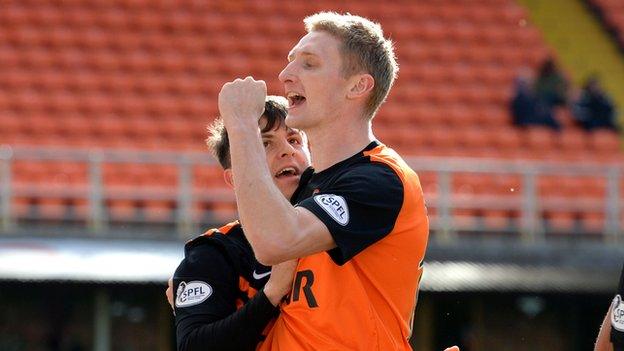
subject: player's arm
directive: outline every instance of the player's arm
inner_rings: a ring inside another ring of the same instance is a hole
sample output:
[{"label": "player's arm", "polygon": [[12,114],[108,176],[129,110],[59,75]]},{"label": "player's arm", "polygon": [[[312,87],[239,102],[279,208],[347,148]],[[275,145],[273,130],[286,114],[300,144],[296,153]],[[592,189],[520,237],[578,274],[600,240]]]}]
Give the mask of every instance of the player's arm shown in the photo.
[{"label": "player's arm", "polygon": [[176,271],[173,279],[174,305],[176,327],[177,351],[204,350],[208,349],[227,350],[254,350],[261,337],[262,332],[272,318],[277,315],[278,310],[261,290],[240,309],[236,310],[238,275],[221,249],[213,245],[201,245],[190,250]]},{"label": "player's arm", "polygon": [[611,325],[610,318],[611,310],[610,308],[604,319],[602,324],[595,344],[594,351],[613,351],[613,346],[609,339],[611,330]]},{"label": "player's arm", "polygon": [[239,217],[247,238],[251,245],[258,260],[265,265],[274,265],[287,260],[306,256],[312,253],[328,250],[336,246],[326,226],[309,211],[303,208],[296,208],[291,205],[274,183],[266,162],[266,157],[257,124],[246,128],[241,127],[228,129],[228,135],[230,139],[230,149]]},{"label": "player's arm", "polygon": [[290,259],[304,256],[303,254],[295,255],[290,254],[292,248],[297,248],[295,251],[304,246],[304,238],[309,238],[309,253],[330,249],[335,246],[327,228],[310,213],[302,209],[295,209],[284,197],[273,182],[269,171],[258,125],[258,121],[263,112],[267,90],[264,82],[247,77],[244,81],[240,79],[224,84],[219,95],[219,110],[227,130],[230,143],[230,153],[239,215],[248,240],[253,248],[258,261],[266,265],[273,265]]},{"label": "player's arm", "polygon": [[[241,128],[235,132],[230,132],[230,140],[232,164],[238,208],[241,222],[258,260],[264,264],[271,265],[290,259],[303,257],[319,252],[331,250],[339,246],[336,233],[343,231],[343,225],[331,219],[322,206],[313,203],[311,199],[307,199],[308,204],[294,207],[286,200],[273,183],[265,158],[259,133],[249,128]],[[374,221],[379,214],[374,207],[367,209],[369,199],[356,198],[360,196],[369,197],[381,196],[387,199],[396,199],[399,208],[402,200],[402,187],[395,193],[381,193],[385,190],[377,186],[376,179],[370,177],[357,186],[347,189],[345,193],[337,193],[342,189],[335,189],[334,195],[342,195],[348,206],[360,206],[361,211],[357,214],[349,207],[354,221],[352,225],[360,223],[365,227],[367,221]],[[378,233],[378,239],[391,231],[396,216],[386,223],[387,231]],[[394,174],[396,182],[401,183]],[[373,198],[372,203],[376,202],[377,198]],[[326,209],[332,211],[331,207]]]},{"label": "player's arm", "polygon": [[[284,197],[273,182],[267,163],[266,158],[257,124],[263,110],[266,93],[266,84],[261,81],[254,81],[249,77],[244,80],[238,80],[224,85],[219,95],[219,109],[225,123],[230,142],[230,150],[239,216],[248,240],[252,246],[258,260],[267,265],[272,265],[294,258],[304,257],[317,252],[326,251],[337,247],[333,230],[327,226],[334,226],[309,208],[293,207]],[[373,189],[378,192],[384,190],[372,187],[363,189]]]},{"label": "player's arm", "polygon": [[178,340],[178,351],[205,350],[234,350],[238,351],[249,350],[255,350],[256,346],[261,339],[261,333],[268,324],[270,320],[278,315],[278,309],[271,304],[264,292],[260,291],[248,302],[241,308],[223,319],[217,320],[199,317],[186,321],[191,327],[183,340]]}]

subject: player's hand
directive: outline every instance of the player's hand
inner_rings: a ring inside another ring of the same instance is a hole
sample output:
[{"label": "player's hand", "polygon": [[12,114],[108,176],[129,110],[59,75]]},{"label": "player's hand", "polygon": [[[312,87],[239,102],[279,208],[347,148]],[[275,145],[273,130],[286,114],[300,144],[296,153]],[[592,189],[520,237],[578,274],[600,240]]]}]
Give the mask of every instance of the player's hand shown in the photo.
[{"label": "player's hand", "polygon": [[249,76],[244,79],[237,79],[231,82],[224,84],[219,94],[218,101],[219,111],[229,132],[239,126],[244,125],[250,122],[255,130],[257,127],[257,123],[264,111],[265,102],[267,94],[267,90],[266,83],[261,80],[256,80]]},{"label": "player's hand", "polygon": [[286,295],[291,291],[292,287],[294,274],[297,266],[298,260],[294,259],[273,266],[271,272],[271,276],[264,288],[264,292],[267,297],[274,306],[278,306],[282,299]]},{"label": "player's hand", "polygon": [[168,281],[168,286],[165,293],[169,304],[170,304],[172,309],[174,309],[173,287],[173,280],[171,277]]},{"label": "player's hand", "polygon": [[443,351],[460,351],[459,347],[457,346],[453,346],[451,347],[447,348]]}]

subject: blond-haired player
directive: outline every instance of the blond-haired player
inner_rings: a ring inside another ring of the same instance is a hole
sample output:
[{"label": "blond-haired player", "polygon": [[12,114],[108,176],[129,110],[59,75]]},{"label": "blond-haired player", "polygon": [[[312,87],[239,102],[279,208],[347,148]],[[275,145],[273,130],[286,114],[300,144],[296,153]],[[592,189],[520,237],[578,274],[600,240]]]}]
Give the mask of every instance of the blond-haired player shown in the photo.
[{"label": "blond-haired player", "polygon": [[302,175],[305,179],[293,197],[298,205],[292,206],[272,183],[257,129],[257,121],[262,113],[267,85],[250,77],[224,84],[219,97],[219,109],[230,135],[231,154],[239,213],[248,238],[260,262],[273,264],[300,257],[290,299],[283,307],[275,325],[260,350],[410,350],[409,339],[429,230],[421,186],[417,176],[398,154],[378,140],[373,134],[372,120],[391,88],[398,70],[392,43],[384,37],[380,26],[362,17],[325,12],[305,18],[307,32],[288,54],[288,63],[279,76],[290,105],[286,122],[290,127],[303,130],[309,138],[313,164],[316,170]]}]

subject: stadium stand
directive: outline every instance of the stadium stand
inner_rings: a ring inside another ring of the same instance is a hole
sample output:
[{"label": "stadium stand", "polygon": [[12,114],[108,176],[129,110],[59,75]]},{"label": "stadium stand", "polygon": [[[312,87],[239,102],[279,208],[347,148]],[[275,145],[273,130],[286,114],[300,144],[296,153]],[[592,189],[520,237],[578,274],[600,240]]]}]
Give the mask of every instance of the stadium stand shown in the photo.
[{"label": "stadium stand", "polygon": [[[205,151],[206,126],[217,113],[217,94],[223,82],[248,74],[267,81],[270,94],[282,94],[277,75],[286,62],[286,54],[303,33],[302,17],[320,10],[348,11],[378,20],[396,43],[401,70],[395,87],[377,117],[375,134],[402,153],[418,173],[424,188],[432,228],[410,343],[415,350],[439,350],[456,343],[463,350],[590,350],[606,307],[613,295],[624,254],[624,156],[619,135],[604,131],[586,132],[574,125],[569,108],[557,108],[555,116],[564,128],[559,134],[543,128],[513,128],[508,108],[514,78],[520,71],[535,70],[546,56],[554,56],[576,81],[587,73],[577,68],[591,62],[577,52],[604,52],[583,44],[568,52],[551,42],[543,22],[578,26],[559,42],[569,46],[576,34],[585,30],[573,16],[562,16],[575,0],[447,0],[425,1],[324,0],[314,1],[258,0],[162,1],[134,0],[76,0],[56,1],[11,0],[0,2],[0,297],[0,350],[32,349],[85,350],[171,350],[176,347],[171,310],[163,298],[164,285],[183,255],[183,241],[235,217],[234,195],[223,183],[221,170]],[[590,66],[613,67],[608,61],[592,61]],[[549,13],[540,24],[535,7]],[[619,75],[605,73],[618,84]],[[586,0],[598,4],[607,0]]]},{"label": "stadium stand", "polygon": [[[286,4],[275,0],[264,2],[183,2],[154,4],[144,1],[10,2],[0,12],[0,85],[4,87],[0,100],[0,140],[13,148],[25,147],[116,150],[205,153],[205,126],[217,113],[216,95],[222,83],[236,76],[250,75],[267,80],[271,94],[281,93],[276,76],[284,64],[286,53],[304,31],[300,23],[292,20],[323,9],[346,10],[381,21],[387,34],[394,39],[402,66],[396,86],[378,116],[376,134],[389,145],[407,156],[461,157],[563,163],[593,162],[600,165],[613,165],[624,160],[619,138],[615,133],[585,133],[573,126],[567,109],[556,112],[565,129],[560,134],[539,128],[518,131],[511,125],[508,109],[513,77],[523,68],[534,68],[547,56],[552,54],[537,29],[527,22],[527,14],[517,3],[503,0],[416,2],[402,1],[378,6],[373,2],[350,2],[341,6],[328,1]],[[112,163],[103,165],[104,199],[112,221],[173,221],[178,217],[178,169],[174,164]],[[15,161],[11,181],[15,188],[12,211],[18,218],[75,216],[82,221],[91,213],[86,196],[74,198],[72,194],[84,193],[90,178],[89,167],[65,160],[40,162]],[[469,214],[479,223],[499,229],[517,222],[522,184],[521,174],[472,174],[453,177],[454,202],[472,204],[470,208],[454,208],[458,224]],[[204,200],[193,205],[193,220],[231,218],[234,208],[230,197],[221,202],[206,189],[226,193],[218,168],[214,164],[192,169],[193,193]],[[541,175],[537,182],[540,199],[590,201],[605,194],[605,180],[587,187],[582,177],[572,175],[569,183],[554,183]],[[563,209],[539,215],[556,228],[584,228],[604,221],[602,215]],[[439,198],[437,179],[423,172],[423,184],[428,198]],[[33,184],[42,189],[62,189],[55,195],[32,191]],[[501,206],[478,207],[491,199],[501,202]],[[435,201],[431,201],[432,214],[436,222]]]}]

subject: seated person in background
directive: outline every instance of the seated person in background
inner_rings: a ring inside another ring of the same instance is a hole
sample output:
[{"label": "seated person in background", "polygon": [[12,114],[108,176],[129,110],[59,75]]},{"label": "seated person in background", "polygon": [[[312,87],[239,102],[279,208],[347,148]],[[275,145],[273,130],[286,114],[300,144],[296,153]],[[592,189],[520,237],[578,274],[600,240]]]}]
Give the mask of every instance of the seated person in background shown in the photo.
[{"label": "seated person in background", "polygon": [[522,127],[533,125],[541,125],[549,127],[556,130],[560,130],[560,125],[557,120],[553,117],[553,111],[537,98],[532,87],[532,80],[529,74],[525,73],[521,73],[516,79],[514,83],[515,92],[510,105],[514,125]]},{"label": "seated person in background", "polygon": [[[245,236],[240,224],[237,220],[218,229],[212,229],[187,243],[185,247],[185,257],[176,270],[167,290],[167,297],[175,312],[177,350],[255,350],[257,343],[263,339],[263,332],[267,332],[272,321],[279,313],[278,305],[291,288],[296,260],[289,261],[270,267],[264,266],[257,261],[250,245]],[[285,123],[287,102],[285,98],[268,97],[265,103],[265,111],[259,122],[268,165],[273,175],[273,181],[284,196],[290,198],[299,184],[300,175],[311,164],[305,136],[298,131],[287,127]],[[224,170],[224,177],[228,185],[233,186],[228,135],[220,118],[210,127],[211,135],[207,142]]]},{"label": "seated person in background", "polygon": [[562,106],[566,105],[568,99],[567,97],[569,84],[567,79],[557,66],[555,61],[552,57],[548,57],[542,64],[538,71],[538,76],[534,88],[537,99],[549,109],[551,109],[556,106]]},{"label": "seated person in background", "polygon": [[595,129],[602,128],[618,131],[618,127],[615,122],[615,108],[610,98],[602,88],[599,80],[597,76],[591,76],[586,82],[577,101],[573,105],[573,116],[577,123],[586,130],[590,131]]}]

